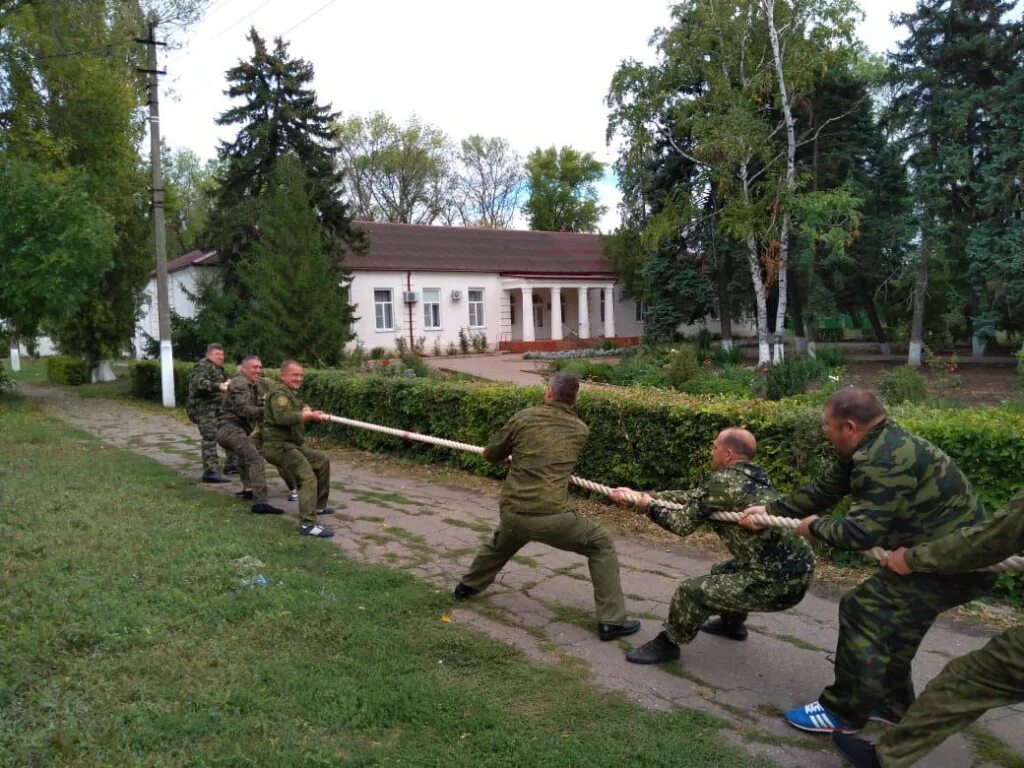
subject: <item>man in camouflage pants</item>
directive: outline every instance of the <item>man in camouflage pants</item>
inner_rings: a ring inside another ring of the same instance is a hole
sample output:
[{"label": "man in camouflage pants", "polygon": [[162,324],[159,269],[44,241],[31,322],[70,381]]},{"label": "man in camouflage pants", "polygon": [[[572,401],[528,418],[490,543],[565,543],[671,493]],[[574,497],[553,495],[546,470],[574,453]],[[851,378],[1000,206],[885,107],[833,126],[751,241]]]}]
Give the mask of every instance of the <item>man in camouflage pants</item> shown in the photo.
[{"label": "man in camouflage pants", "polygon": [[[761,526],[751,518],[760,514],[802,518],[796,532],[809,540],[819,539],[841,549],[866,550],[878,545],[888,549],[922,543],[985,520],[983,509],[967,478],[943,451],[891,422],[876,395],[860,388],[846,388],[828,397],[823,412],[823,432],[839,457],[809,484],[764,506],[751,507],[741,524],[755,530]],[[812,732],[857,731],[870,719],[897,722],[915,700],[910,664],[926,632],[940,613],[984,594],[995,580],[993,574],[973,573],[945,576],[920,573],[906,579],[882,570],[842,597],[839,608],[839,635],[834,665],[835,680],[814,702],[788,710],[785,717],[792,726]],[[820,517],[814,513],[830,509],[849,495],[850,507],[843,517]]]},{"label": "man in camouflage pants", "polygon": [[264,415],[264,401],[260,378],[262,363],[258,357],[250,356],[243,359],[237,376],[230,380],[221,405],[218,430],[216,435],[217,443],[230,454],[237,456],[243,485],[248,490],[244,491],[253,502],[251,512],[255,514],[280,514],[284,511],[268,503],[268,491],[265,475],[264,461],[252,436]]},{"label": "man in camouflage pants", "polygon": [[599,523],[582,516],[573,509],[568,493],[570,473],[589,435],[589,427],[575,414],[574,407],[579,387],[577,376],[561,371],[550,378],[542,406],[519,410],[492,438],[482,454],[491,463],[511,462],[499,499],[500,523],[491,540],[480,548],[469,570],[453,590],[459,600],[474,595],[490,585],[508,560],[529,542],[538,541],[556,548],[586,555],[592,580],[600,639],[605,641],[635,633],[640,627],[640,621],[627,619],[616,550],[611,536]]},{"label": "man in camouflage pants", "polygon": [[201,451],[203,467],[202,481],[206,483],[228,483],[229,479],[221,475],[216,438],[221,399],[228,386],[228,377],[224,369],[224,350],[220,344],[212,343],[207,347],[206,356],[195,365],[189,382],[188,397],[186,403],[186,413],[191,421],[198,426],[201,438]]},{"label": "man in camouflage pants", "polygon": [[[989,709],[1024,702],[1024,626],[1017,626],[993,638],[983,648],[953,660],[932,680],[896,726],[883,734],[876,745],[843,733],[833,733],[833,742],[848,761],[857,768],[903,768],[917,763],[950,736],[966,728]],[[899,548],[887,556],[884,565],[899,575],[910,577],[914,574],[954,574],[987,567],[1024,551],[1024,492],[1019,492],[990,520],[909,549]]]},{"label": "man in camouflage pants", "polygon": [[[664,491],[630,500],[631,488],[616,488],[611,497],[620,504],[635,504],[660,526],[680,536],[687,536],[706,523],[723,539],[734,559],[711,567],[711,574],[686,580],[675,591],[664,630],[653,639],[625,655],[632,663],[651,664],[680,658],[680,645],[691,642],[699,630],[743,641],[748,635],[744,624],[748,611],[774,612],[789,608],[802,601],[813,575],[814,557],[809,545],[789,530],[774,528],[752,533],[732,523],[711,520],[709,516],[718,511],[735,511],[778,497],[765,471],[751,462],[756,451],[756,438],[746,429],[732,428],[721,431],[712,444],[711,455],[713,472],[699,489],[687,491]],[[661,505],[665,501],[683,504],[684,509],[670,509]],[[706,621],[712,615],[720,618]]]}]

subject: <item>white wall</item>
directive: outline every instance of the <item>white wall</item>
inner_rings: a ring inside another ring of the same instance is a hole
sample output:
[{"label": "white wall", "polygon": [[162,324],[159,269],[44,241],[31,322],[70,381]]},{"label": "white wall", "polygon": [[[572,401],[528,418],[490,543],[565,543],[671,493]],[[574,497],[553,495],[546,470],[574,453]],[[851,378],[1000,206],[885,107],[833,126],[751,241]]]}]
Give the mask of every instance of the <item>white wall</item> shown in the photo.
[{"label": "white wall", "polygon": [[[193,300],[184,292],[187,290],[194,294],[200,277],[214,274],[209,271],[217,267],[189,267],[168,274],[168,294],[170,311],[188,319],[195,315],[196,310]],[[144,357],[146,342],[145,333],[155,339],[159,339],[159,319],[156,294],[156,278],[152,277],[144,290],[140,310],[140,317],[137,322],[133,344],[136,358]]]}]

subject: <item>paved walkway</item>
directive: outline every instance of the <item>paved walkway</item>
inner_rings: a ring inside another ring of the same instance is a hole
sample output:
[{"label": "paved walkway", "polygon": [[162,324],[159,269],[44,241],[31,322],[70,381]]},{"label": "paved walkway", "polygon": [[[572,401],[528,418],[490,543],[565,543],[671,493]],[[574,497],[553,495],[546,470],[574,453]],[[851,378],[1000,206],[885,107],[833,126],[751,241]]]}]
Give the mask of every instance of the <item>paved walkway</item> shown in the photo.
[{"label": "paved walkway", "polygon": [[542,373],[547,373],[547,360],[523,360],[522,354],[509,354],[485,354],[465,356],[441,357],[423,357],[424,361],[430,366],[439,370],[467,373],[477,377],[500,381],[512,382],[521,385],[539,385],[543,383]]},{"label": "paved walkway", "polygon": [[[624,589],[632,615],[644,620],[642,631],[627,642],[601,643],[595,637],[592,595],[584,559],[535,544],[523,549],[488,591],[452,610],[455,621],[519,648],[538,663],[582,662],[592,670],[594,683],[654,709],[695,708],[715,714],[730,723],[729,737],[755,754],[766,754],[785,766],[841,766],[825,737],[801,733],[787,726],[780,718],[782,708],[812,700],[830,680],[836,633],[836,599],[826,594],[811,594],[796,608],[780,614],[754,614],[749,621],[751,636],[745,644],[702,634],[684,650],[681,663],[652,667],[627,664],[622,652],[655,636],[679,579],[707,572],[711,561],[681,548],[630,538],[618,539]],[[468,566],[479,543],[490,534],[497,517],[497,482],[487,491],[427,483],[390,464],[386,475],[360,468],[333,457],[331,499],[347,506],[325,522],[338,533],[323,546],[338,546],[354,560],[390,564],[449,590]],[[148,456],[199,480],[198,437],[194,428],[171,417],[115,401],[81,398],[67,391],[22,383],[22,392],[41,401],[52,415],[111,444]],[[920,687],[951,658],[982,646],[990,633],[941,621],[928,635],[915,664],[915,679]],[[1024,706],[992,711],[982,722],[1018,754],[1024,753]],[[937,768],[973,765],[974,757],[969,741],[958,735],[920,764]],[[283,483],[273,480],[271,502],[290,509]],[[226,494],[238,489],[234,484],[209,489]],[[267,525],[286,524],[284,520],[267,519]]]}]

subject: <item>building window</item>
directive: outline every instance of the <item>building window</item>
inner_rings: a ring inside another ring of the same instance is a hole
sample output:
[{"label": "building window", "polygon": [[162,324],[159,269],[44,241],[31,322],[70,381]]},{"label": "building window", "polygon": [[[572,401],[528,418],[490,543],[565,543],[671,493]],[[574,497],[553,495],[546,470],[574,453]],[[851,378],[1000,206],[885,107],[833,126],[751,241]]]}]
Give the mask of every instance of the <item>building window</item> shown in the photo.
[{"label": "building window", "polygon": [[440,329],[441,325],[440,320],[440,297],[441,291],[437,288],[423,288],[423,295],[424,323],[424,328],[433,330]]},{"label": "building window", "polygon": [[376,331],[394,331],[392,289],[374,289],[375,324]]},{"label": "building window", "polygon": [[481,328],[485,326],[484,319],[484,293],[483,289],[469,289],[467,293],[468,297],[469,323],[470,327]]},{"label": "building window", "polygon": [[636,321],[642,323],[645,321],[647,310],[646,304],[640,300],[635,300],[636,314]]}]

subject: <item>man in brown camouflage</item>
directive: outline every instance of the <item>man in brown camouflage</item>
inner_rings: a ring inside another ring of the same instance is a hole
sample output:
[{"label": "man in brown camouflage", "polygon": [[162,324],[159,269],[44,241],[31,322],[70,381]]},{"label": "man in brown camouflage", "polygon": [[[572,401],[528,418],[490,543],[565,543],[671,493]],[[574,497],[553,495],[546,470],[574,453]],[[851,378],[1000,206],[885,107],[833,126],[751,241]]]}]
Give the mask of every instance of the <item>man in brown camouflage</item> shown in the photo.
[{"label": "man in brown camouflage", "polygon": [[262,363],[259,357],[250,356],[243,359],[237,376],[230,380],[221,405],[218,430],[216,435],[217,443],[227,451],[237,457],[242,482],[253,503],[250,510],[255,514],[280,514],[284,511],[269,504],[264,461],[252,436],[264,415],[263,391],[260,382]]},{"label": "man in brown camouflage", "polygon": [[621,587],[617,555],[612,538],[600,523],[580,515],[569,501],[568,486],[571,471],[589,436],[589,428],[573,411],[580,383],[572,373],[560,372],[551,377],[542,406],[520,410],[497,432],[484,450],[483,457],[493,463],[511,462],[499,499],[500,523],[491,540],[480,548],[469,570],[453,591],[459,600],[474,595],[490,585],[508,560],[529,542],[538,541],[559,549],[587,556],[593,587],[600,640],[608,640],[633,634],[640,628],[640,622],[628,619]]},{"label": "man in brown camouflage", "polygon": [[[923,439],[909,433],[888,418],[884,407],[875,394],[859,388],[846,388],[830,396],[824,405],[822,425],[825,436],[839,457],[814,480],[785,497],[747,509],[742,525],[754,530],[762,527],[751,518],[757,514],[802,518],[796,532],[809,540],[821,540],[837,548],[862,551],[878,545],[888,549],[919,544],[980,522],[986,516],[968,480],[947,455]],[[839,635],[834,665],[835,680],[816,701],[788,710],[785,717],[792,726],[812,732],[857,731],[870,719],[898,721],[915,699],[910,664],[926,632],[940,613],[986,593],[994,581],[993,574],[973,573],[945,576],[918,573],[906,579],[882,570],[842,597],[839,608]],[[818,517],[847,497],[851,503],[845,515]]]},{"label": "man in brown camouflage", "polygon": [[[896,726],[883,734],[876,745],[846,734],[833,733],[833,742],[848,761],[857,768],[903,768],[917,763],[950,736],[966,728],[988,710],[1024,702],[1024,626],[1017,626],[995,637],[980,649],[953,660],[932,680]],[[908,549],[901,547],[889,554],[883,563],[894,572],[911,579],[916,574],[954,574],[987,567],[1015,554],[1024,553],[1024,494],[1018,493],[988,521]]]},{"label": "man in brown camouflage", "polygon": [[189,383],[186,405],[186,415],[199,429],[201,440],[201,452],[203,467],[202,481],[208,483],[226,483],[231,481],[222,475],[217,448],[216,436],[220,406],[223,394],[227,388],[229,378],[224,369],[224,349],[219,343],[210,343],[207,348],[205,357],[194,366]]},{"label": "man in brown camouflage", "polygon": [[[734,559],[712,566],[711,574],[686,580],[675,591],[663,632],[625,656],[632,663],[651,664],[680,658],[680,645],[691,642],[699,630],[741,641],[748,636],[744,623],[749,611],[778,612],[796,605],[804,596],[813,576],[814,557],[809,545],[789,530],[774,528],[751,533],[733,523],[710,520],[714,512],[739,510],[757,503],[763,503],[778,497],[764,469],[751,462],[756,452],[755,436],[745,429],[733,428],[722,431],[713,442],[711,452],[713,472],[698,489],[686,491],[663,491],[631,501],[627,495],[636,493],[628,488],[615,488],[611,498],[621,504],[635,504],[660,526],[680,536],[686,536],[706,524],[722,538]],[[668,509],[661,504],[667,501],[684,505],[683,509]]]}]

